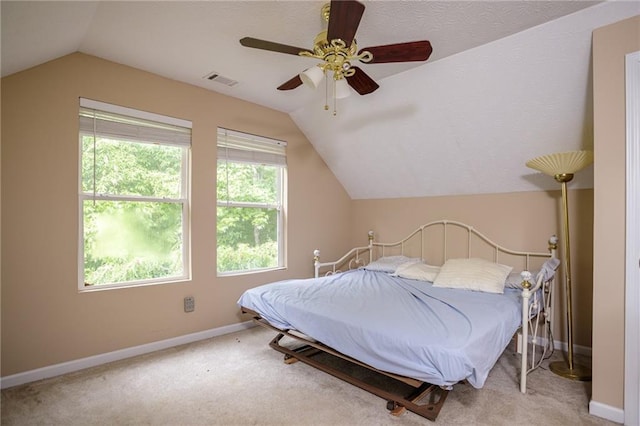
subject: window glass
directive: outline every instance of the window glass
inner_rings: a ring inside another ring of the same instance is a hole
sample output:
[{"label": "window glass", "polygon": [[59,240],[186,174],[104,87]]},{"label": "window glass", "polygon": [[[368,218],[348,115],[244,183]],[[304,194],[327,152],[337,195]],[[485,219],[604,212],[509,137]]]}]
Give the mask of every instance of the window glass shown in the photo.
[{"label": "window glass", "polygon": [[182,157],[184,148],[176,146],[141,143],[137,142],[102,138],[98,136],[94,144],[93,135],[87,135],[82,138],[83,146],[83,160],[82,181],[82,190],[87,193],[95,192],[100,194],[144,196],[179,198],[181,194]]},{"label": "window glass", "polygon": [[137,202],[127,201],[85,200],[83,204],[84,234],[84,283],[89,286],[150,280],[183,276],[182,206],[178,203]]}]

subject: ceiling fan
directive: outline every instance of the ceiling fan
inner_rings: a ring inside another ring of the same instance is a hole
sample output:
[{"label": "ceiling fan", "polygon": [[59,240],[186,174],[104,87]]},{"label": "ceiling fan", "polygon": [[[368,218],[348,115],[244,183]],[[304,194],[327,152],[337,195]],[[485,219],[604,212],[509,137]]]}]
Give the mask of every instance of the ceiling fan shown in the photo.
[{"label": "ceiling fan", "polygon": [[429,41],[416,41],[370,47],[358,50],[355,35],[365,8],[363,4],[354,0],[332,0],[322,7],[322,17],[328,22],[327,29],[316,35],[312,50],[244,36],[240,41],[241,45],[253,48],[319,59],[321,63],[302,72],[279,86],[277,90],[293,90],[304,83],[316,88],[328,73],[332,73],[334,84],[334,99],[348,96],[348,85],[361,95],[366,95],[378,89],[379,85],[360,68],[352,64],[356,61],[367,63],[380,63],[426,61],[432,53],[432,47]]}]

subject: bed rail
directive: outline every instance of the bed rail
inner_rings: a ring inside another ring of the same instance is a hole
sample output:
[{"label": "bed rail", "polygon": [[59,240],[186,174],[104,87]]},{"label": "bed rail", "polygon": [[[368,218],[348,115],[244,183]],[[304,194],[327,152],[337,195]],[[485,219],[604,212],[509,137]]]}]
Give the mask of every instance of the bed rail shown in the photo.
[{"label": "bed rail", "polygon": [[[322,263],[319,261],[320,257],[320,250],[314,250],[314,276],[318,279],[321,268],[329,267],[329,270],[324,274],[327,275],[343,272],[341,268],[347,267],[347,270],[364,266],[372,261],[372,254],[373,256],[372,246],[374,237],[373,231],[368,231],[368,240],[369,242],[367,246],[353,248],[339,259],[335,261]],[[361,257],[364,254],[368,254],[368,259],[366,261]]]}]

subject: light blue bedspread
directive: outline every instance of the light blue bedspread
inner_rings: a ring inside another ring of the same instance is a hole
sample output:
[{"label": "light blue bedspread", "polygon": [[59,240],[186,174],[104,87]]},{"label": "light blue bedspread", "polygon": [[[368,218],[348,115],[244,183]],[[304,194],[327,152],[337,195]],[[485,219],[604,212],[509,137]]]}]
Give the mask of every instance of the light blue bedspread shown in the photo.
[{"label": "light blue bedspread", "polygon": [[378,369],[438,385],[452,385],[464,379],[477,388],[482,387],[490,370],[504,350],[521,323],[521,291],[505,288],[505,294],[493,294],[465,290],[434,288],[431,283],[394,277],[384,273],[359,269],[316,279],[287,280],[264,285],[246,291],[238,301],[239,305],[257,312],[272,325],[281,329],[295,329],[340,352]]}]

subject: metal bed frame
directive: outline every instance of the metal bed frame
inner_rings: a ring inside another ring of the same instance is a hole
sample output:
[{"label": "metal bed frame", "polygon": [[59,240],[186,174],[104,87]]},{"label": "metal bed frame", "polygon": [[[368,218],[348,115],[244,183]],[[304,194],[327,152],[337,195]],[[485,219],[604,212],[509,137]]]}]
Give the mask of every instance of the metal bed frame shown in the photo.
[{"label": "metal bed frame", "polygon": [[[494,262],[513,264],[516,258],[522,266],[522,326],[517,334],[516,349],[521,354],[520,391],[526,393],[527,374],[537,368],[553,352],[552,323],[553,286],[554,276],[545,281],[541,278],[536,282],[531,282],[532,275],[529,271],[534,260],[543,261],[557,256],[557,236],[549,238],[548,253],[518,251],[504,248],[470,226],[456,221],[440,220],[424,224],[402,240],[392,243],[375,242],[373,230],[368,232],[368,245],[354,248],[338,260],[330,262],[320,262],[320,250],[314,250],[314,264],[315,276],[335,274],[346,270],[365,266],[380,257],[393,254],[408,255],[415,254],[430,264],[444,263],[447,259],[455,257],[486,257],[490,251]],[[252,315],[255,323],[279,333],[269,344],[272,348],[284,354],[286,363],[301,361],[387,400],[387,408],[393,415],[399,415],[408,410],[435,422],[451,387],[437,386],[408,377],[401,376],[378,370],[293,330],[282,330],[271,325],[256,312],[242,306],[242,312]],[[313,359],[320,352],[329,354],[411,386],[412,391],[405,395],[399,395],[373,385]],[[466,250],[460,251],[460,244],[455,245],[450,242],[451,234],[457,234],[458,241],[466,239]],[[434,231],[443,238],[440,247],[427,239]],[[297,347],[281,344],[284,337],[303,344]],[[476,254],[483,252],[484,256]]]}]

